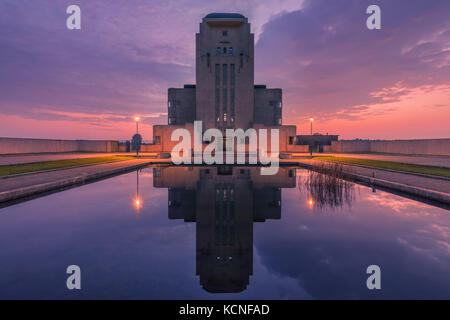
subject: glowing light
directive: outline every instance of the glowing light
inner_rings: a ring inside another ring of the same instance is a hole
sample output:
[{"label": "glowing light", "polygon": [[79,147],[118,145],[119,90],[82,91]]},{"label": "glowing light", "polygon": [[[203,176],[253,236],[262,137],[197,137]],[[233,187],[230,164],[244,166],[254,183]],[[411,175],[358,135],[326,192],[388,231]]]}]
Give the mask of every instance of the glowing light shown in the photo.
[{"label": "glowing light", "polygon": [[312,122],[314,121],[314,118],[312,118],[308,119]]},{"label": "glowing light", "polygon": [[135,206],[137,210],[141,209],[142,207],[142,201],[140,199],[136,199],[135,202]]},{"label": "glowing light", "polygon": [[140,117],[135,117],[135,121],[138,122],[140,119]]},{"label": "glowing light", "polygon": [[312,199],[311,199],[309,200],[308,201],[308,205],[311,209],[313,207],[314,203]]}]

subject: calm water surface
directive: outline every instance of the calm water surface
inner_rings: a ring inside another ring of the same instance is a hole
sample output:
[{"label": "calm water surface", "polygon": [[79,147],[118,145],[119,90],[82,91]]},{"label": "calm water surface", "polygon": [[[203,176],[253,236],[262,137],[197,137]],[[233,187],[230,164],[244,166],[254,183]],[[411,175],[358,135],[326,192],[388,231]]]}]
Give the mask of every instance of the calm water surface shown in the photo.
[{"label": "calm water surface", "polygon": [[[258,168],[151,167],[0,209],[0,298],[58,298],[67,299],[90,298],[189,299],[231,299],[416,298],[450,299],[450,211],[367,187],[345,183],[324,188],[313,183],[318,177],[303,169],[282,168],[276,176],[260,176]],[[80,265],[82,272],[82,289],[70,291],[66,289],[66,267],[73,264]],[[366,268],[373,264],[381,266],[381,291],[369,291],[366,286]]]}]

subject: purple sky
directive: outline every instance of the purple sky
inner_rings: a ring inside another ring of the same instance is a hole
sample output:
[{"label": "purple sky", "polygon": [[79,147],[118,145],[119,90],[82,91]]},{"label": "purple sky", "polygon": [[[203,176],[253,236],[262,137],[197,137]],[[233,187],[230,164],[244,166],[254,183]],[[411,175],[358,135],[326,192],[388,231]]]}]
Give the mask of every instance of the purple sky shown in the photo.
[{"label": "purple sky", "polygon": [[[0,8],[0,136],[60,138],[97,138],[128,139],[134,130],[133,116],[140,115],[143,119],[144,140],[151,137],[151,124],[166,123],[167,88],[195,82],[194,58],[195,36],[202,17],[211,12],[240,12],[248,17],[255,35],[255,83],[283,88],[284,110],[284,124],[298,124],[298,133],[307,133],[309,126],[307,119],[315,117],[315,132],[342,134],[342,138],[442,138],[450,135],[450,0],[407,0],[383,1],[347,0],[335,1],[321,0],[307,1],[165,1],[131,0],[101,1],[1,0]],[[82,30],[66,29],[66,7],[72,4],[80,5],[82,12]],[[382,30],[366,29],[366,8],[371,4],[378,4],[382,11]]]}]

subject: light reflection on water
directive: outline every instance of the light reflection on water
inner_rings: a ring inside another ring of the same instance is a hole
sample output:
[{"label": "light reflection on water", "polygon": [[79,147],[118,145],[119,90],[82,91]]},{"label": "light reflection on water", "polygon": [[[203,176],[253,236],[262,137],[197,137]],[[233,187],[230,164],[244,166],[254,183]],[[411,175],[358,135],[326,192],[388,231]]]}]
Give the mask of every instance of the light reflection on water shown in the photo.
[{"label": "light reflection on water", "polygon": [[324,209],[331,209],[340,208],[344,206],[351,207],[351,204],[355,198],[355,192],[359,192],[358,185],[332,175],[328,175],[313,171],[300,171],[298,178],[298,186],[299,190],[307,199],[307,203],[310,208],[316,208],[320,211]]},{"label": "light reflection on water", "polygon": [[[303,169],[281,168],[276,176],[261,176],[256,167],[150,167],[141,170],[0,209],[0,298],[188,298],[254,298],[291,299],[316,298],[450,298],[450,222],[449,211],[385,192],[349,183],[334,185],[331,192],[311,180],[311,173]],[[82,270],[82,291],[68,291],[65,286],[67,265],[78,264]],[[369,291],[366,287],[366,267],[372,264],[380,265],[382,272],[382,291]]]}]

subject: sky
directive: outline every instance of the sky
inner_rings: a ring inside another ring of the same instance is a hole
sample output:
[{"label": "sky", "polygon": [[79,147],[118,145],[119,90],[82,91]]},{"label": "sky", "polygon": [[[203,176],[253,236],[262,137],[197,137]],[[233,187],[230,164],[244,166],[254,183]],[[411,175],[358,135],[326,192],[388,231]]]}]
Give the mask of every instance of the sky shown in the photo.
[{"label": "sky", "polygon": [[[248,17],[255,40],[255,83],[283,89],[283,123],[297,125],[297,134],[309,134],[309,118],[314,117],[313,132],[339,134],[341,139],[391,139],[450,138],[450,0],[369,0],[282,0],[276,1],[240,0],[97,0],[0,0],[0,137],[60,138],[65,139],[130,139],[135,130],[134,116],[141,116],[141,130],[144,140],[151,140],[153,124],[167,124],[167,88],[195,82],[195,36],[202,18],[210,12],[239,12]],[[81,7],[81,30],[68,30],[66,26],[66,8],[73,3]],[[381,7],[381,30],[369,30],[366,26],[366,8],[373,3]]]}]

